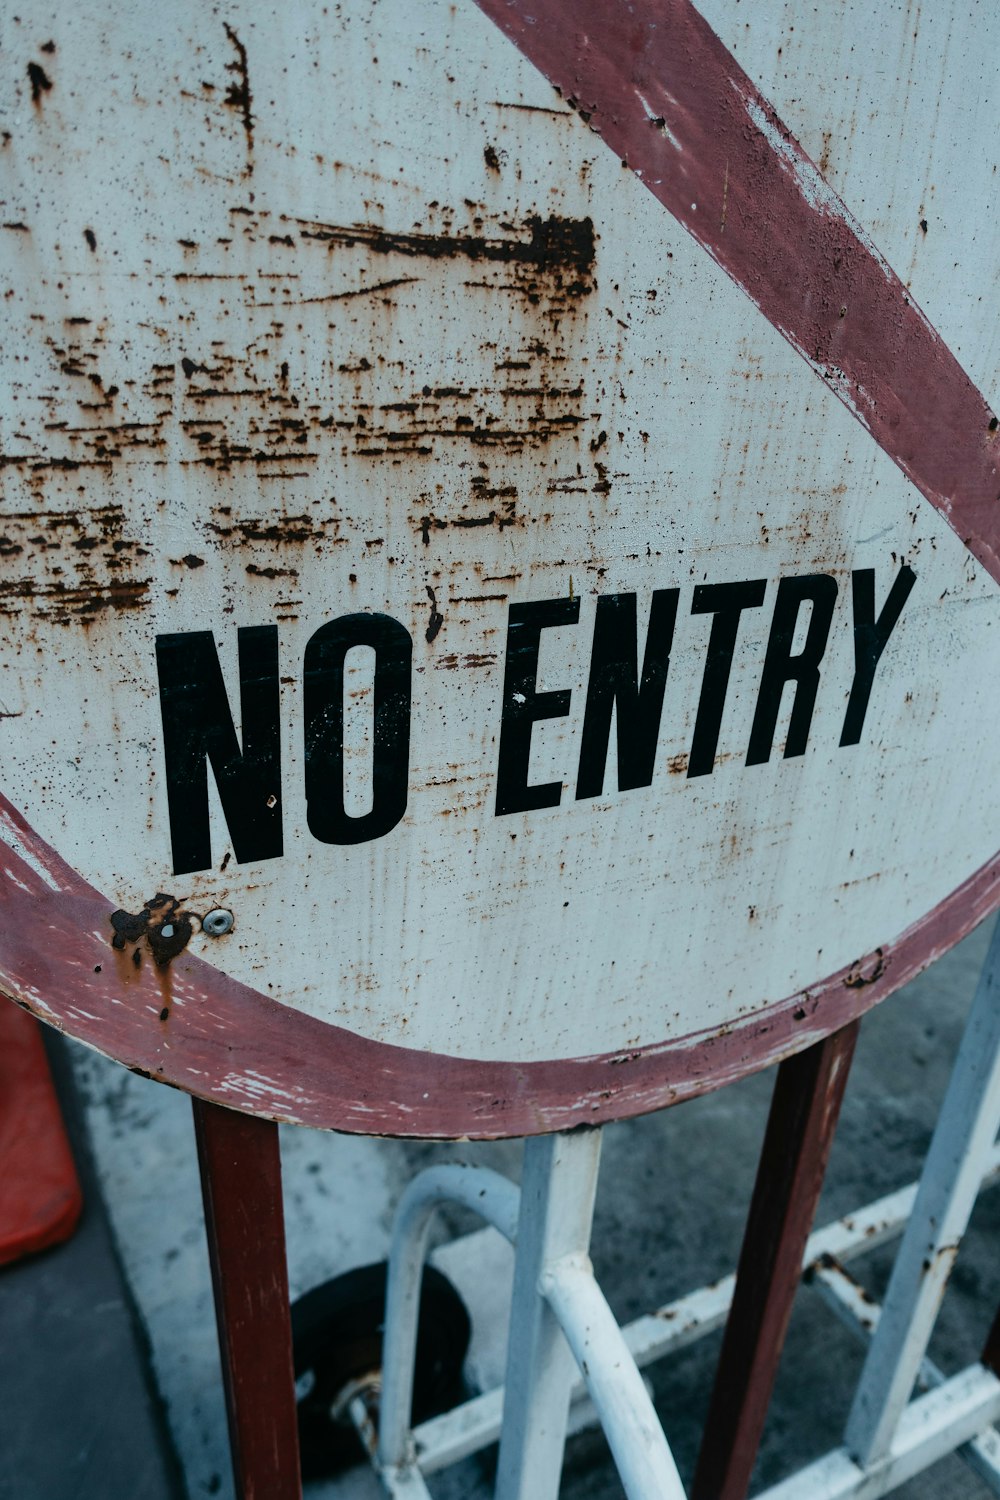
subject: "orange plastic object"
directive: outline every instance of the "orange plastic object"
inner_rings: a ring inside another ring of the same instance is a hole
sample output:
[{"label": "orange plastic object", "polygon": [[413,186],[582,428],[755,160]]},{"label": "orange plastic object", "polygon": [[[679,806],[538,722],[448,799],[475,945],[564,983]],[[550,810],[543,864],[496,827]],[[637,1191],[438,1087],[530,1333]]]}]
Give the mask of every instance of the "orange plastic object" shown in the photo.
[{"label": "orange plastic object", "polygon": [[82,1194],[43,1045],[39,1022],[7,1000],[0,997],[0,1265],[66,1240],[73,1232],[82,1210]]}]

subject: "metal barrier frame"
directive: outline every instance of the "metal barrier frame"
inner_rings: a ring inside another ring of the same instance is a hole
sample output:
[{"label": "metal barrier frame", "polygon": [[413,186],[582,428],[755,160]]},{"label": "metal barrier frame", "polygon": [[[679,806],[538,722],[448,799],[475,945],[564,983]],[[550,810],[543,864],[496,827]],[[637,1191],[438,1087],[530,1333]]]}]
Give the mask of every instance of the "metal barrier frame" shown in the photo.
[{"label": "metal barrier frame", "polygon": [[[424,1477],[500,1439],[496,1500],[540,1500],[557,1495],[567,1433],[588,1421],[601,1422],[629,1500],[684,1500],[685,1492],[639,1368],[727,1325],[690,1500],[745,1500],[794,1296],[802,1276],[869,1346],[841,1447],[762,1493],[758,1500],[875,1500],[953,1450],[969,1462],[995,1495],[1000,1492],[1000,1346],[1000,1314],[990,1330],[980,1362],[946,1379],[925,1354],[953,1261],[980,1188],[1000,1180],[1000,928],[997,924],[920,1180],[809,1235],[856,1040],[857,1022],[780,1065],[737,1273],[620,1328],[594,1279],[588,1253],[601,1143],[600,1128],[528,1139],[521,1188],[488,1169],[452,1165],[430,1168],[409,1184],[397,1211],[390,1258],[383,1379],[378,1424],[360,1394],[349,1409],[390,1500],[429,1500]],[[195,1100],[195,1108],[236,1481],[239,1500],[289,1500],[301,1496],[276,1125]],[[433,1214],[444,1201],[471,1208],[517,1246],[505,1386],[409,1430],[419,1288]],[[846,1270],[847,1262],[903,1233],[883,1307],[876,1305]],[[593,1406],[578,1410],[586,1391]]]}]

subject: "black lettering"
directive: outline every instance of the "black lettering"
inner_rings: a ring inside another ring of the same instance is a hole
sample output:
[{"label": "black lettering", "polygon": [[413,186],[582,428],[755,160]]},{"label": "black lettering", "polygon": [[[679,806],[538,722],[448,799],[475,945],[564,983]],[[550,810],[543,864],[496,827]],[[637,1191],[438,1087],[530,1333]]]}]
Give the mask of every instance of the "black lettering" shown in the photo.
[{"label": "black lettering", "polygon": [[571,700],[571,690],[538,693],[536,687],[540,636],[543,629],[577,624],[579,617],[580,598],[561,598],[509,606],[509,616],[497,777],[496,816],[558,805],[562,794],[561,781],[527,786],[532,727],[537,721],[567,715]]},{"label": "black lettering", "polygon": [[635,593],[612,594],[598,598],[576,791],[576,799],[599,795],[603,791],[613,709],[616,715],[618,774],[618,788],[623,791],[650,785],[652,780],[666,683],[676,618],[679,589],[653,592],[640,684],[637,661],[637,609]]},{"label": "black lettering", "polygon": [[889,637],[897,622],[915,581],[915,572],[907,565],[903,565],[894,580],[886,601],[877,619],[875,613],[874,569],[854,570],[852,575],[854,626],[855,670],[840,741],[841,747],[859,743],[869,702],[876,669]]},{"label": "black lettering", "polygon": [[184,874],[212,868],[206,759],[211,765],[237,862],[243,863],[280,857],[283,853],[280,750],[278,637],[275,625],[238,629],[242,750],[237,737],[212,632],[202,631],[160,635],[155,642],[163,736],[168,809],[174,874]]},{"label": "black lettering", "polygon": [[713,770],[741,613],[746,609],[760,607],[767,591],[765,579],[724,584],[700,585],[694,589],[692,614],[714,613],[687,771],[688,777],[710,774]]},{"label": "black lettering", "polygon": [[[826,649],[838,591],[836,580],[828,574],[813,574],[780,579],[766,652],[746,762],[747,766],[765,763],[769,760],[784,688],[789,681],[796,684],[784,754],[785,758],[804,754],[820,680],[819,666]],[[802,651],[793,657],[791,649],[800,607],[804,601],[811,601],[813,606]]]},{"label": "black lettering", "polygon": [[[390,832],[404,816],[408,797],[412,639],[402,624],[385,614],[359,613],[343,616],[319,628],[306,644],[303,667],[304,775],[308,830],[322,843],[346,845],[373,840]],[[344,662],[349,649],[363,645],[375,650],[372,808],[359,818],[347,815],[344,800]]]}]

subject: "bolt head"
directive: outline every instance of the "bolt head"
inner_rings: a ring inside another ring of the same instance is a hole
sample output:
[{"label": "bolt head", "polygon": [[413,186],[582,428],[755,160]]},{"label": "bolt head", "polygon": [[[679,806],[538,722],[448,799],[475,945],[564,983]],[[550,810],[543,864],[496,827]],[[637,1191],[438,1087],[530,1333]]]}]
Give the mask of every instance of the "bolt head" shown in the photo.
[{"label": "bolt head", "polygon": [[231,911],[219,907],[206,914],[202,921],[202,931],[213,937],[220,937],[230,932],[234,925],[234,917]]}]

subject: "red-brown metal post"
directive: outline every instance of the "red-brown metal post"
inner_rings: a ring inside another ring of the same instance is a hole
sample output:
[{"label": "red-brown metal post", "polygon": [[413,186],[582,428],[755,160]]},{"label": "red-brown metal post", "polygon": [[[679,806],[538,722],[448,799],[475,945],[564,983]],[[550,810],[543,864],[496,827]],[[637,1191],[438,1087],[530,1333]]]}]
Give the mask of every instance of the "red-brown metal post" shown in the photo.
[{"label": "red-brown metal post", "polygon": [[237,1500],[302,1500],[277,1125],[232,1111],[195,1098],[193,1103]]},{"label": "red-brown metal post", "polygon": [[690,1500],[744,1500],[749,1485],[801,1269],[803,1253],[814,1218],[858,1032],[856,1021],[779,1066],[739,1262],[734,1297],[726,1328]]},{"label": "red-brown metal post", "polygon": [[981,1363],[996,1374],[1000,1375],[1000,1309],[998,1309],[986,1341],[981,1357]]}]

